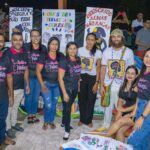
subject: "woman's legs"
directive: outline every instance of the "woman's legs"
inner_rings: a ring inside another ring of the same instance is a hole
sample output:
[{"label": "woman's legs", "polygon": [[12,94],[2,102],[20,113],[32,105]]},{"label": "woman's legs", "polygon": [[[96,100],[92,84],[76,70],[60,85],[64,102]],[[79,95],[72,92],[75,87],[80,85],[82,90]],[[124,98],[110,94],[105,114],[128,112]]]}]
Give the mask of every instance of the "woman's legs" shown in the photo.
[{"label": "woman's legs", "polygon": [[122,127],[117,131],[116,136],[116,140],[118,140],[122,142],[125,142],[125,133],[129,127],[132,127],[130,125],[126,125]]},{"label": "woman's legs", "polygon": [[133,125],[134,125],[134,123],[132,119],[127,117],[121,117],[121,118],[113,123],[110,127],[108,131],[108,136],[110,136],[110,137],[116,133],[117,133],[120,128],[124,126],[129,126],[129,127]]}]

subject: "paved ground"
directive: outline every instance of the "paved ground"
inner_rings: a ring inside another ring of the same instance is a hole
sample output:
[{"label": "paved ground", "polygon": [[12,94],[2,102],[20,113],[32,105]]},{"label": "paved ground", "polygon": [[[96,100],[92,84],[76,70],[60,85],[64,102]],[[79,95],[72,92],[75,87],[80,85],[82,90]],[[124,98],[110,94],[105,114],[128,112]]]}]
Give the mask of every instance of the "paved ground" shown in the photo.
[{"label": "paved ground", "polygon": [[[42,128],[43,121],[41,117],[41,122],[37,124],[32,125],[28,125],[25,120],[23,124],[25,131],[22,133],[18,133],[17,136],[16,141],[16,145],[14,146],[9,146],[4,149],[9,150],[59,150],[61,144],[65,143],[64,142],[62,138],[64,133],[64,130],[61,126],[60,128],[61,118],[56,118],[56,124],[57,128],[55,130],[49,129],[47,131],[43,131]],[[71,123],[74,129],[71,131],[71,135],[69,140],[71,140],[79,138],[80,133],[84,133],[85,132],[90,131],[100,126],[102,122],[101,120],[96,120],[93,122],[94,126],[92,129],[90,129],[86,126],[78,127],[77,125],[78,119],[74,119]]]}]

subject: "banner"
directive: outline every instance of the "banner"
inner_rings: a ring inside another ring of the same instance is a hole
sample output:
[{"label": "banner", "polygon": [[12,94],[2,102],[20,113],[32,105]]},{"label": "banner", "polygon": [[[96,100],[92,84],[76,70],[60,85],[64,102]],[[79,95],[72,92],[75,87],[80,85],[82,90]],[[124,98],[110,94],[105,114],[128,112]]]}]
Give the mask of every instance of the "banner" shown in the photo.
[{"label": "banner", "polygon": [[17,32],[19,31],[23,33],[24,42],[26,42],[24,43],[30,42],[30,31],[32,30],[33,22],[33,8],[25,7],[10,7],[9,10],[9,40],[11,40],[12,31],[13,32]]},{"label": "banner", "polygon": [[43,43],[46,47],[50,37],[56,36],[60,41],[60,51],[63,52],[65,51],[66,44],[70,41],[74,41],[75,23],[75,10],[68,10],[50,9],[43,9],[42,12],[42,45]]},{"label": "banner", "polygon": [[86,37],[88,33],[93,32],[95,33],[98,39],[97,40],[99,50],[100,48],[103,52],[108,45],[109,43],[109,38],[110,34],[111,26],[113,11],[112,9],[102,8],[87,7],[86,12],[86,19],[85,26],[84,43],[84,47],[86,44]]}]

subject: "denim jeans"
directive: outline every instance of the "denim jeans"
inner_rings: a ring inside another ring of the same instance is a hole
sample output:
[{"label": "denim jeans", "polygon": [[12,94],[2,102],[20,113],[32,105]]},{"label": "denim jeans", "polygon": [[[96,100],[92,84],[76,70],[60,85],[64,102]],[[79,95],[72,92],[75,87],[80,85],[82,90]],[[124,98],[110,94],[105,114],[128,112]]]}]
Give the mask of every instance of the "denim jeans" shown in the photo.
[{"label": "denim jeans", "polygon": [[[127,143],[128,141],[128,144],[132,145],[134,149],[135,150],[149,150],[149,146],[150,132],[150,113],[145,119],[141,128],[142,129],[140,129],[133,131],[129,137]],[[139,118],[144,111],[145,108],[148,102],[149,101],[139,99],[137,108],[136,117],[136,121]]]},{"label": "denim jeans", "polygon": [[8,111],[8,100],[0,100],[0,144],[2,144],[3,143],[5,139],[6,125],[6,119]]},{"label": "denim jeans", "polygon": [[29,81],[30,87],[30,92],[27,96],[27,94],[25,94],[25,108],[27,113],[30,114],[36,114],[37,112],[38,106],[38,102],[41,89],[40,84],[37,78],[35,77],[30,77]]},{"label": "denim jeans", "polygon": [[63,98],[63,97],[62,95],[63,110],[62,124],[66,125],[65,126],[65,130],[66,132],[70,132],[70,128],[71,114],[71,109],[72,105],[74,102],[77,95],[78,91],[77,89],[73,90],[66,90],[69,97],[69,102],[65,102]]},{"label": "denim jeans", "polygon": [[58,100],[59,94],[60,96],[59,85],[57,84],[51,84],[50,82],[46,81],[45,84],[47,86],[48,90],[48,92],[44,93],[42,92],[43,97],[44,101],[44,122],[47,123],[53,123],[55,118],[56,112],[56,107]]}]

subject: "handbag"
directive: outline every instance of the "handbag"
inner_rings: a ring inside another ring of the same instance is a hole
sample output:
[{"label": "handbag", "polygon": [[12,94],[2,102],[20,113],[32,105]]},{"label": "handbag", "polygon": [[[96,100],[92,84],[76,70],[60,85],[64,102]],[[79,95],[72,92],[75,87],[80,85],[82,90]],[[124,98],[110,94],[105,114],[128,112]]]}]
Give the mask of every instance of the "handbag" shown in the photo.
[{"label": "handbag", "polygon": [[[119,65],[118,65],[114,75],[114,77],[111,82],[110,85],[104,86],[105,93],[104,94],[101,98],[101,106],[104,107],[108,107],[110,105],[110,101],[111,89],[112,84],[114,80],[117,75],[119,67]],[[126,46],[123,50],[120,60],[122,60],[123,57],[126,49]]]}]

